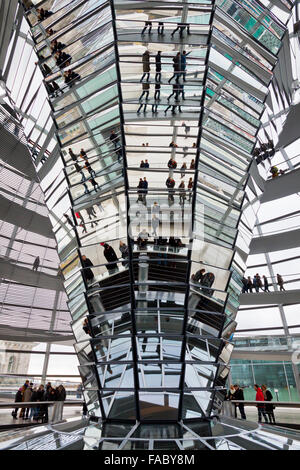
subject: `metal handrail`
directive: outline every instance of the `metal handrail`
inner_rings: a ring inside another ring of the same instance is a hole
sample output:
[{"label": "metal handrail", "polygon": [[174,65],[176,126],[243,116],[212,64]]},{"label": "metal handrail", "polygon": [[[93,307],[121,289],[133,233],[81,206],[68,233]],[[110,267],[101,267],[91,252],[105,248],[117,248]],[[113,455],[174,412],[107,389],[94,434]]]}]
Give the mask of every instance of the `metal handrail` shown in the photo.
[{"label": "metal handrail", "polygon": [[227,400],[227,402],[231,402],[232,403],[237,404],[241,403],[248,406],[254,406],[267,404],[271,404],[277,407],[279,407],[300,408],[300,402],[293,402],[265,401],[261,401],[243,400]]},{"label": "metal handrail", "polygon": [[0,401],[0,408],[6,409],[13,408],[29,408],[36,407],[42,405],[52,405],[56,404],[60,402],[64,404],[64,406],[82,406],[85,402],[81,400],[70,400],[66,401],[60,400],[62,401],[59,400],[55,401],[47,401],[25,402],[7,402],[1,403]]},{"label": "metal handrail", "polygon": [[[30,408],[39,408],[42,406],[46,406],[47,414],[47,421],[51,424],[55,424],[59,423],[63,421],[63,410],[65,405],[74,406],[82,406],[84,402],[82,401],[74,401],[72,400],[68,401],[59,400],[55,401],[47,401],[25,402],[12,402],[0,403],[0,409],[10,409],[23,408],[21,409]],[[21,426],[18,422],[16,426]]]}]

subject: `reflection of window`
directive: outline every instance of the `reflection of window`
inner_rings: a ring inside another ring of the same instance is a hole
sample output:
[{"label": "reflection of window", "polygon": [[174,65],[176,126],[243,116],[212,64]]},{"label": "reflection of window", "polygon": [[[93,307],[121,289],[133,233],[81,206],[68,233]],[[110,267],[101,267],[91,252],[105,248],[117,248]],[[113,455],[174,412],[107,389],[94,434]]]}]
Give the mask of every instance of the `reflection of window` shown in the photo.
[{"label": "reflection of window", "polygon": [[15,358],[16,357],[12,356],[9,358],[8,365],[8,373],[13,372],[15,364]]}]

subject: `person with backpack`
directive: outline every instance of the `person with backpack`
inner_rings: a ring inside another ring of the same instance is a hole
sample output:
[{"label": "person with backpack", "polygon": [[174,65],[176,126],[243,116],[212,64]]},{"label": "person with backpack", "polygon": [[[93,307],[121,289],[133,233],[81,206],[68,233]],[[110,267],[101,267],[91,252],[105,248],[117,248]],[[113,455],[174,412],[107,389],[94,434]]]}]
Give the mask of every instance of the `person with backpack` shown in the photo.
[{"label": "person with backpack", "polygon": [[[265,405],[265,411],[269,418],[269,422],[275,424],[274,408],[275,408],[273,404],[269,403]],[[264,397],[265,401],[271,402],[273,398],[273,396],[270,390],[269,391],[266,385],[262,385],[261,387]]]}]

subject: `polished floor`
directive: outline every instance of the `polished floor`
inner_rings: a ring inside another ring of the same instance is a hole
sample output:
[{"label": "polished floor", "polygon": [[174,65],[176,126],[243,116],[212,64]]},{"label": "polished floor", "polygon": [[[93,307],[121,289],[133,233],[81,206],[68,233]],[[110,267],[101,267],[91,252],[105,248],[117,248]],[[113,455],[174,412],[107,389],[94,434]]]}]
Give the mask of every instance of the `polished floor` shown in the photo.
[{"label": "polished floor", "polygon": [[[282,408],[276,408],[274,411],[275,418],[277,423],[281,423],[294,424],[300,425],[300,409]],[[248,421],[255,422],[257,422],[257,412],[256,408],[252,407],[245,407],[245,413]],[[239,412],[237,410],[238,418],[240,417]]]}]

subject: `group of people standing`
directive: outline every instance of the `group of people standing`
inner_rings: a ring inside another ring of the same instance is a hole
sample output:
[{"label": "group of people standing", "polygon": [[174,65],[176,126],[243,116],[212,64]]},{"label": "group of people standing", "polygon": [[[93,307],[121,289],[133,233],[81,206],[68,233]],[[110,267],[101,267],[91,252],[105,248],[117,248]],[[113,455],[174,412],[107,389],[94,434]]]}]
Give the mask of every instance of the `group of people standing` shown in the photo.
[{"label": "group of people standing", "polygon": [[[164,111],[165,115],[169,109],[172,108],[172,114],[176,114],[176,106],[181,113],[181,107],[178,103],[180,99],[185,100],[184,89],[184,83],[186,80],[186,74],[187,60],[186,58],[189,53],[183,50],[182,54],[178,51],[173,59],[173,74],[168,81],[169,85],[175,77],[175,81],[172,92],[167,99],[168,103],[173,95],[176,104],[170,104]],[[138,115],[141,111],[142,107],[144,107],[143,112],[146,113],[150,90],[150,82],[149,84],[151,67],[150,60],[150,53],[147,49],[143,54],[142,58],[143,66],[143,74],[140,80],[142,83],[142,93],[139,99],[140,105],[137,111]],[[162,58],[161,51],[158,51],[155,57],[155,84],[154,99],[155,103],[152,104],[152,113],[157,113],[158,105],[160,101],[162,65]],[[180,77],[182,77],[182,83],[179,82]],[[145,83],[142,81],[146,79]]]},{"label": "group of people standing", "polygon": [[[83,148],[80,151],[79,155],[77,155],[73,152],[72,148],[69,148],[69,155],[73,161],[76,172],[81,175],[81,182],[84,187],[84,193],[88,195],[90,191],[87,185],[88,182],[91,183],[93,189],[97,192],[99,188],[98,182],[95,180],[96,174],[95,170],[93,169],[91,164],[88,160],[87,154]],[[83,170],[85,170],[91,175],[87,178]],[[79,165],[78,159],[83,162],[83,166]]]},{"label": "group of people standing", "polygon": [[[66,397],[66,390],[62,384],[57,387],[52,387],[51,382],[47,383],[46,387],[42,384],[38,387],[28,380],[26,380],[23,386],[19,388],[15,396],[15,403],[28,402],[58,401],[65,401]],[[20,411],[19,418],[31,420],[31,419],[36,420],[40,418],[44,418],[44,422],[48,420],[48,405],[37,405],[36,407],[28,408],[23,407]],[[12,415],[14,419],[18,419],[18,413],[19,409],[18,407],[13,410]]]},{"label": "group of people standing", "polygon": [[199,270],[194,274],[192,274],[191,279],[195,284],[199,284],[200,287],[202,292],[209,297],[213,296],[214,290],[212,289],[211,288],[215,280],[215,276],[212,272],[208,272],[203,268]]},{"label": "group of people standing", "polygon": [[[242,293],[252,293],[254,288],[256,293],[258,293],[260,288],[263,292],[270,292],[269,289],[269,283],[267,278],[264,274],[261,279],[260,275],[257,273],[253,278],[252,280],[250,276],[246,277],[248,278],[243,277],[242,282]],[[277,283],[280,289],[280,291],[285,291],[285,289],[283,285],[284,283],[282,276],[279,274],[277,274]]]},{"label": "group of people standing", "polygon": [[[62,50],[67,46],[56,39],[52,39],[50,43],[51,54],[54,58],[56,62],[57,68],[62,69],[71,64],[72,59],[71,55]],[[80,80],[80,75],[72,70],[67,70],[64,74],[65,83],[70,87],[74,86],[76,80]],[[36,11],[38,21],[41,22],[53,15],[52,11],[41,8],[37,8]],[[50,83],[46,83],[46,87],[49,93],[56,96],[60,93],[58,92],[64,93],[63,92],[54,80]],[[46,76],[53,72],[47,64],[43,64],[42,69],[43,74]],[[48,39],[50,37],[57,32],[50,28],[46,31]],[[24,5],[27,10],[35,6],[31,3],[33,2],[28,2]],[[44,59],[43,55],[39,55],[42,61]]]},{"label": "group of people standing", "polygon": [[[237,384],[235,385],[231,385],[229,390],[226,396],[226,400],[235,400],[241,402],[237,404],[234,404],[235,408],[235,417],[237,417],[237,413],[236,409],[238,405],[240,413],[242,419],[246,419],[246,416],[244,408],[245,406],[243,402],[244,400],[244,393],[242,388]],[[266,423],[271,423],[275,424],[274,405],[271,403],[261,404],[257,404],[258,416],[258,423],[262,422],[262,418],[263,416]],[[258,384],[254,384],[254,389],[256,393],[255,401],[264,402],[270,402],[274,399],[271,392],[266,385],[262,385],[261,388]]]},{"label": "group of people standing", "polygon": [[[117,262],[118,262],[118,257],[113,247],[107,243],[101,242],[100,244],[103,248],[103,255],[108,262],[109,263],[105,265],[110,275],[119,270]],[[91,268],[95,267],[94,266],[91,260],[84,255],[81,256],[82,264],[84,269],[83,274],[86,280],[90,283],[94,281],[95,277],[93,272]],[[124,242],[120,241],[119,245],[119,249],[121,253],[121,257],[125,260],[121,262],[125,268],[128,264],[128,260],[129,252],[128,246]]]},{"label": "group of people standing", "polygon": [[138,198],[136,202],[142,202],[145,206],[146,204],[146,197],[148,193],[148,182],[146,177],[142,178],[140,178],[139,181],[137,188],[138,190],[137,189]]},{"label": "group of people standing", "polygon": [[[179,195],[179,204],[183,206],[188,194],[188,202],[191,203],[192,197],[192,192],[193,186],[194,184],[192,176],[189,180],[186,189],[185,182],[183,181],[181,182],[178,187]],[[174,178],[171,176],[169,176],[166,181],[165,183],[168,190],[168,200],[169,204],[173,204],[174,202],[174,197],[176,190],[174,189],[176,184]]]}]

